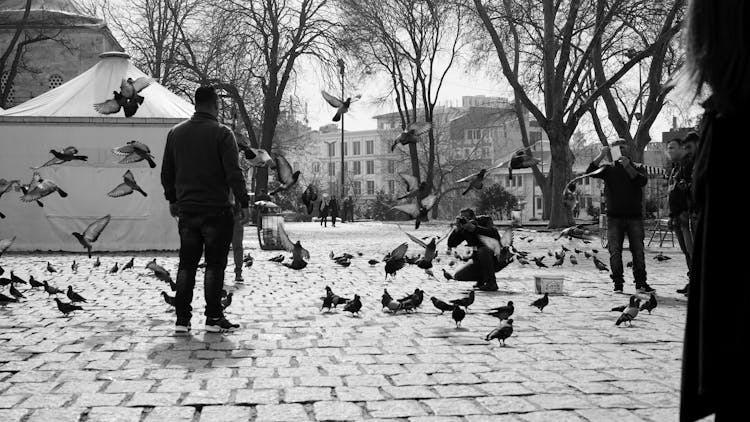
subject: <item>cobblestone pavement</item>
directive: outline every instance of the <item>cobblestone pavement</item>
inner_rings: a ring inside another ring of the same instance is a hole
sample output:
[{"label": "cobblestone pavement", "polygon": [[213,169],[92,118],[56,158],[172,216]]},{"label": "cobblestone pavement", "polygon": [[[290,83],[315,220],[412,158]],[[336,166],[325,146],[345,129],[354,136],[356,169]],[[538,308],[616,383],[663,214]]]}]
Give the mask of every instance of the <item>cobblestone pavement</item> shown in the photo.
[{"label": "cobblestone pavement", "polygon": [[[448,314],[440,315],[428,300],[432,295],[446,300],[464,296],[471,283],[444,280],[441,267],[453,272],[443,243],[433,279],[414,265],[399,271],[395,280],[384,281],[383,264],[369,266],[368,259],[378,259],[406,239],[395,224],[351,223],[323,230],[317,223],[287,223],[287,231],[312,252],[308,268],[298,272],[267,260],[279,252],[259,250],[254,226],[246,230],[245,251],[256,257],[242,284],[234,283],[231,262],[227,270],[227,289],[236,293],[227,313],[230,320],[242,323],[241,331],[224,335],[204,332],[202,285],[199,281],[194,301],[193,334],[175,337],[173,313],[159,295],[165,284],[150,276],[144,265],[154,257],[175,276],[177,260],[175,253],[137,253],[133,270],[107,274],[115,261],[122,266],[132,255],[102,254],[100,268],[92,268],[93,261],[80,254],[5,255],[0,264],[25,279],[30,275],[64,289],[69,285],[88,299],[83,310],[64,318],[44,290],[20,288],[28,299],[0,307],[0,421],[306,421],[349,420],[434,422],[527,421],[675,421],[677,417],[686,298],[674,292],[685,284],[686,265],[678,249],[667,242],[662,250],[673,259],[661,263],[653,259],[658,249],[647,250],[648,282],[657,289],[659,304],[652,314],[640,313],[630,328],[613,324],[619,315],[609,308],[626,303],[633,290],[632,274],[626,274],[625,294],[614,294],[608,273],[600,272],[581,254],[575,267],[567,259],[562,268],[540,269],[515,262],[498,274],[499,292],[480,292],[459,329]],[[596,241],[586,245],[577,240],[554,241],[554,233],[516,231],[516,247],[539,256],[564,245],[589,250],[596,247],[607,264],[607,253]],[[481,312],[510,300],[516,304],[515,331],[505,347],[482,340],[497,322]],[[552,296],[543,314],[528,304],[538,296],[533,287],[535,274],[565,275],[565,296]],[[396,298],[420,288],[427,292],[419,312],[394,315],[381,310],[380,299],[384,286]],[[321,299],[326,285],[342,296],[360,295],[365,306],[359,319],[339,310],[320,312]],[[329,252],[355,254],[351,266],[345,268],[330,261]],[[445,226],[429,224],[419,230],[419,236],[444,233]],[[56,274],[45,273],[47,260],[61,271]],[[77,274],[69,269],[73,258],[81,264]],[[420,252],[418,246],[410,242],[409,255]],[[520,234],[534,241],[520,240]]]}]

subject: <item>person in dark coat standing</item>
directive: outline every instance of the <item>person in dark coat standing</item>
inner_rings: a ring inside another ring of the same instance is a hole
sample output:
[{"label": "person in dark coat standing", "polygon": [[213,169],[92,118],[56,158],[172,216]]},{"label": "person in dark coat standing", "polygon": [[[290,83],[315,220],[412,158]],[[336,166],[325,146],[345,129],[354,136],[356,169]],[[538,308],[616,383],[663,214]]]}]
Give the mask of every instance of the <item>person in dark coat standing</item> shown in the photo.
[{"label": "person in dark coat standing", "polygon": [[[746,345],[750,339],[747,312],[750,307],[750,291],[748,287],[746,270],[741,263],[746,260],[747,236],[738,231],[747,232],[741,215],[733,214],[739,204],[737,196],[744,192],[738,184],[744,185],[746,178],[747,145],[750,141],[747,128],[747,119],[750,113],[750,3],[743,0],[691,0],[687,16],[688,28],[686,37],[688,74],[695,83],[696,93],[701,92],[704,84],[710,88],[711,96],[703,105],[705,112],[699,126],[700,140],[693,168],[692,200],[698,215],[689,285],[686,327],[683,351],[680,420],[690,422],[714,414],[717,422],[747,420],[747,377],[749,369]],[[732,224],[731,217],[739,217],[739,224]]]},{"label": "person in dark coat standing", "polygon": [[330,212],[330,207],[328,199],[324,197],[321,201],[319,205],[319,210],[320,224],[324,226],[325,227],[327,227],[327,222],[328,216]]},{"label": "person in dark coat standing", "polygon": [[332,220],[332,227],[336,227],[336,220],[339,215],[339,206],[336,197],[334,197],[336,196],[332,197],[329,203],[331,220]]}]

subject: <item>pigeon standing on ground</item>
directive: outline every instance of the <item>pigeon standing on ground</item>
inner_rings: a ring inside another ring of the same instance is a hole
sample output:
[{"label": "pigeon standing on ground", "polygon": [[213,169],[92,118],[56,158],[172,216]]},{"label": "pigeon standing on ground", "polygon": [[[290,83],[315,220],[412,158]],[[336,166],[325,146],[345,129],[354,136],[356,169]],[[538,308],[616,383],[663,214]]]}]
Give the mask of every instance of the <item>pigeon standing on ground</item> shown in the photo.
[{"label": "pigeon standing on ground", "polygon": [[73,303],[67,303],[63,302],[58,298],[54,299],[57,305],[58,310],[64,314],[67,317],[69,313],[70,313],[76,310],[83,310],[83,308],[77,305],[71,304]]},{"label": "pigeon standing on ground", "polygon": [[126,263],[122,268],[123,271],[129,269],[133,268],[134,266],[134,258],[130,258],[132,259]]},{"label": "pigeon standing on ground", "polygon": [[73,272],[77,272],[79,266],[80,265],[76,263],[76,260],[73,260],[73,263],[71,265],[71,269]]},{"label": "pigeon standing on ground", "polygon": [[663,252],[660,252],[655,256],[652,258],[655,259],[660,262],[662,262],[670,259],[672,258],[668,256],[663,254]]},{"label": "pigeon standing on ground", "polygon": [[468,307],[472,305],[475,299],[475,294],[473,289],[472,291],[470,291],[468,296],[463,298],[451,300],[450,302],[454,304],[455,305],[461,306],[467,309],[468,309]]},{"label": "pigeon standing on ground", "polygon": [[445,279],[449,281],[454,279],[454,276],[449,273],[444,269],[442,269],[443,273],[443,275],[445,278]]},{"label": "pigeon standing on ground", "polygon": [[14,283],[12,283],[11,282],[9,291],[11,295],[17,299],[25,299],[25,297],[21,292],[16,289]]},{"label": "pigeon standing on ground", "polygon": [[44,288],[46,292],[47,292],[49,296],[55,295],[63,293],[63,291],[53,286],[50,286],[47,281],[43,281]]},{"label": "pigeon standing on ground", "polygon": [[508,301],[507,305],[495,308],[490,309],[489,315],[493,316],[501,320],[507,319],[514,314],[514,306],[513,301]]},{"label": "pigeon standing on ground", "polygon": [[53,267],[49,261],[47,263],[46,271],[52,273],[54,273],[58,271]]},{"label": "pigeon standing on ground", "polygon": [[233,294],[233,292],[229,292],[225,297],[221,299],[221,304],[222,310],[224,310],[230,306],[232,302]]},{"label": "pigeon standing on ground", "polygon": [[66,295],[71,301],[72,302],[87,302],[86,299],[79,294],[73,291],[72,287],[70,284],[67,289]]},{"label": "pigeon standing on ground", "polygon": [[594,255],[593,260],[594,264],[596,268],[600,271],[609,271],[609,268],[600,260],[595,256]]},{"label": "pigeon standing on ground", "polygon": [[32,288],[35,288],[44,287],[44,285],[43,283],[39,282],[32,276],[30,276],[29,279],[29,283]]},{"label": "pigeon standing on ground", "polygon": [[461,323],[461,321],[465,318],[466,314],[466,313],[463,309],[462,310],[458,304],[454,304],[452,312],[452,317],[455,322],[457,327],[459,327]]},{"label": "pigeon standing on ground", "polygon": [[569,258],[572,265],[577,265],[578,263],[577,259],[574,255],[570,255]]},{"label": "pigeon standing on ground", "polygon": [[359,295],[355,294],[353,300],[349,302],[345,305],[344,310],[345,311],[352,313],[352,315],[356,314],[359,315],[359,311],[361,310],[362,306],[361,300]]},{"label": "pigeon standing on ground", "polygon": [[385,279],[387,280],[388,275],[395,277],[397,271],[403,268],[406,262],[404,257],[408,248],[408,244],[404,242],[392,251],[385,260]]},{"label": "pigeon standing on ground", "polygon": [[435,297],[431,297],[430,299],[433,303],[434,307],[441,311],[441,315],[446,311],[450,311],[453,309],[454,305],[445,302]]},{"label": "pigeon standing on ground", "polygon": [[176,306],[175,297],[173,297],[167,294],[166,292],[162,291],[161,294],[165,302],[166,303],[171,306],[174,307]]},{"label": "pigeon standing on ground", "polygon": [[111,269],[109,271],[110,274],[113,274],[118,272],[119,267],[117,262],[115,262],[115,263]]},{"label": "pigeon standing on ground", "polygon": [[95,263],[93,265],[94,268],[98,268],[101,264],[100,259],[101,258],[97,257]]},{"label": "pigeon standing on ground", "polygon": [[535,301],[530,304],[530,306],[534,306],[538,308],[542,313],[544,308],[545,307],[549,304],[549,300],[548,293],[545,293],[543,297],[541,298],[536,299]]},{"label": "pigeon standing on ground", "polygon": [[18,299],[16,298],[7,296],[1,293],[0,294],[0,303],[18,302]]},{"label": "pigeon standing on ground", "polygon": [[625,309],[616,322],[616,326],[618,326],[624,322],[627,322],[629,327],[631,325],[631,321],[638,315],[639,310],[640,300],[635,296],[631,296],[629,305]]},{"label": "pigeon standing on ground", "polygon": [[545,257],[543,256],[538,258],[536,257],[532,257],[532,258],[538,267],[543,268],[549,268],[541,261],[543,261]]},{"label": "pigeon standing on ground", "polygon": [[489,341],[493,339],[497,339],[499,344],[500,344],[502,340],[502,346],[505,346],[505,340],[511,336],[513,332],[513,319],[509,319],[506,321],[501,321],[501,323],[485,337],[485,341]]},{"label": "pigeon standing on ground", "polygon": [[88,257],[91,258],[92,243],[94,243],[99,237],[104,229],[109,223],[111,219],[111,215],[107,214],[106,216],[98,219],[87,226],[83,233],[73,232],[72,234],[88,252]]},{"label": "pigeon standing on ground", "polygon": [[648,301],[647,301],[641,305],[640,310],[641,311],[646,310],[651,315],[651,311],[657,307],[657,301],[656,297],[654,293],[651,293]]}]

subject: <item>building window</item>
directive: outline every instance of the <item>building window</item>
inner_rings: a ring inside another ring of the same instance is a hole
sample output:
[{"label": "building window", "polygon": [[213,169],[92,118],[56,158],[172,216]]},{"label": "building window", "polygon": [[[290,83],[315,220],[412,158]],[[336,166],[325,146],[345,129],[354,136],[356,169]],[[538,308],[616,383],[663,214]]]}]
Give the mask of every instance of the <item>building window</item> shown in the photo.
[{"label": "building window", "polygon": [[368,160],[366,163],[366,168],[367,174],[373,174],[375,173],[374,166],[374,160]]},{"label": "building window", "polygon": [[542,135],[541,131],[530,131],[529,134],[529,138],[531,142],[535,142],[543,140],[542,139]]},{"label": "building window", "polygon": [[359,181],[354,181],[352,184],[353,188],[353,192],[354,196],[358,196],[361,195],[362,190],[361,187],[361,182]]},{"label": "building window", "polygon": [[513,186],[516,187],[522,187],[522,176],[518,175],[514,175],[513,178]]},{"label": "building window", "polygon": [[356,175],[360,175],[361,173],[361,162],[359,161],[353,161],[353,173]]},{"label": "building window", "polygon": [[334,142],[326,144],[328,145],[328,156],[331,157],[335,156],[336,154],[335,149],[336,151],[336,146]]},{"label": "building window", "polygon": [[374,154],[374,141],[372,140],[367,140],[366,143],[366,154],[370,155]]},{"label": "building window", "polygon": [[320,171],[320,162],[314,162],[313,165],[313,172],[315,173],[319,173]]},{"label": "building window", "polygon": [[388,173],[392,174],[395,173],[395,167],[396,161],[394,160],[388,160]]},{"label": "building window", "polygon": [[361,153],[360,149],[361,145],[361,142],[357,141],[352,143],[353,147],[353,151],[352,155],[360,155]]},{"label": "building window", "polygon": [[465,140],[469,141],[473,140],[477,140],[481,139],[481,134],[482,130],[480,129],[469,129],[465,130]]},{"label": "building window", "polygon": [[375,182],[373,181],[367,181],[367,194],[369,195],[373,195],[375,192]]},{"label": "building window", "polygon": [[583,180],[583,184],[587,186],[590,185],[590,177],[585,177]]},{"label": "building window", "polygon": [[54,89],[62,85],[63,83],[63,77],[57,74],[54,74],[49,76],[48,80],[49,90]]},{"label": "building window", "polygon": [[394,194],[395,192],[395,181],[391,180],[389,180],[388,183],[388,193],[390,194]]},{"label": "building window", "polygon": [[335,176],[336,172],[336,164],[333,162],[329,162],[328,165],[328,175],[331,176]]},{"label": "building window", "polygon": [[347,156],[348,154],[348,142],[344,142],[343,146],[344,148],[344,156]]},{"label": "building window", "polygon": [[535,198],[536,202],[536,209],[537,213],[541,213],[543,212],[542,199],[541,197],[537,197]]}]

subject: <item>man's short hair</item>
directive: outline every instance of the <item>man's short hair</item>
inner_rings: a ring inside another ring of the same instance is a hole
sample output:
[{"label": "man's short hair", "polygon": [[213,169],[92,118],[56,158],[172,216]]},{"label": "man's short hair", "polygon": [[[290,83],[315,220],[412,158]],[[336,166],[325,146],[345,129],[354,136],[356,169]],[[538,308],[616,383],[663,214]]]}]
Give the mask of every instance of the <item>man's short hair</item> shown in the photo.
[{"label": "man's short hair", "polygon": [[469,215],[471,219],[475,219],[476,217],[474,210],[470,208],[465,208],[460,210],[459,214],[467,214]]},{"label": "man's short hair", "polygon": [[681,143],[683,145],[687,143],[692,142],[698,143],[699,141],[699,137],[698,133],[694,131],[690,131],[683,139]]},{"label": "man's short hair", "polygon": [[624,138],[619,138],[619,139],[611,144],[611,146],[614,146],[627,145],[627,143]]},{"label": "man's short hair", "polygon": [[218,94],[213,86],[201,86],[196,89],[195,94],[195,105],[211,105],[215,104],[218,100]]}]

